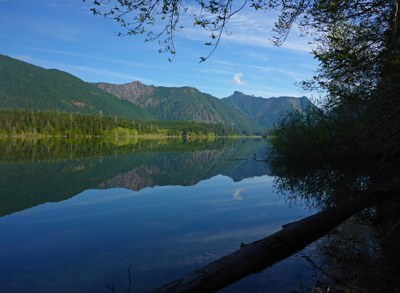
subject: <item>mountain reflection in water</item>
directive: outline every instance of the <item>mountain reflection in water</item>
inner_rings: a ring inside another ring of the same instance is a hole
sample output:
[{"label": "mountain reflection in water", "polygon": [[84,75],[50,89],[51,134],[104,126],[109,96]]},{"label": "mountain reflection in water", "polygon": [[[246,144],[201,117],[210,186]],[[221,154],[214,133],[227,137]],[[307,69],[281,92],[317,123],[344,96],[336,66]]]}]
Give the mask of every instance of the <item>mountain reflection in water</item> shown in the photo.
[{"label": "mountain reflection in water", "polygon": [[87,189],[125,188],[137,191],[147,187],[171,185],[190,186],[219,174],[229,176],[235,181],[239,181],[245,178],[264,175],[268,172],[266,164],[255,160],[265,158],[266,143],[263,139],[251,140],[229,140],[180,142],[172,140],[156,141],[137,141],[132,144],[121,145],[108,143],[93,139],[75,142],[59,140],[41,140],[30,143],[26,141],[0,141],[0,217],[5,215],[47,202],[55,202],[67,199]]},{"label": "mountain reflection in water", "polygon": [[[266,142],[262,140],[217,140],[213,142],[190,141],[182,142],[168,141],[103,142],[93,139],[86,141],[39,141],[34,144],[24,141],[0,142],[1,153],[0,174],[0,260],[0,282],[5,292],[107,292],[106,284],[116,283],[116,292],[123,292],[127,282],[127,267],[132,266],[133,292],[142,292],[162,284],[239,248],[242,242],[249,243],[274,232],[283,224],[305,216],[311,212],[301,207],[287,207],[283,198],[274,193],[267,166],[265,162]],[[235,286],[245,286],[244,292],[256,292],[259,282],[265,279],[270,286],[271,282],[262,275],[247,277]],[[283,287],[281,281],[273,287]]]},{"label": "mountain reflection in water", "polygon": [[[24,141],[0,141],[0,282],[5,292],[110,292],[104,285],[116,282],[116,292],[124,292],[127,282],[127,267],[132,266],[133,292],[141,292],[161,285],[239,248],[242,242],[247,243],[260,239],[280,229],[281,225],[303,218],[311,213],[342,200],[343,188],[362,189],[368,184],[370,174],[365,166],[347,170],[324,164],[321,168],[293,163],[266,164],[266,141],[259,139],[246,139],[206,141],[151,141],[107,142],[95,139],[83,141],[56,140]],[[346,292],[352,286],[361,292],[373,285],[376,290],[398,288],[398,283],[390,276],[398,276],[398,268],[386,265],[395,256],[388,246],[398,247],[398,234],[391,230],[397,220],[384,227],[381,233],[386,237],[382,246],[376,231],[372,231],[362,222],[365,217],[358,215],[327,236],[298,253],[257,274],[249,276],[220,291],[223,292],[309,292],[313,289],[323,292],[329,287],[332,292]],[[390,211],[378,207],[377,213],[387,215]],[[365,270],[366,266],[383,270]]]}]

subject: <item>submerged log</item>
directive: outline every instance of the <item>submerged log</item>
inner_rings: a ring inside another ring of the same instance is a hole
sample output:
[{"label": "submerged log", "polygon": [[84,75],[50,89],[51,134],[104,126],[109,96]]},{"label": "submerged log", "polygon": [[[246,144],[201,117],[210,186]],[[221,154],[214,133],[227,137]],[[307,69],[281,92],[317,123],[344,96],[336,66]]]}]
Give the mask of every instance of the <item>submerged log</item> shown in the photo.
[{"label": "submerged log", "polygon": [[358,196],[340,204],[298,221],[282,226],[281,230],[265,238],[246,245],[241,245],[240,249],[217,260],[208,264],[201,268],[189,273],[182,278],[171,282],[149,292],[214,292],[227,286],[251,274],[256,273],[292,255],[323,236],[327,234],[351,216],[364,209],[373,206],[390,198],[400,192],[400,178],[396,178],[378,187],[372,188],[362,192]]}]

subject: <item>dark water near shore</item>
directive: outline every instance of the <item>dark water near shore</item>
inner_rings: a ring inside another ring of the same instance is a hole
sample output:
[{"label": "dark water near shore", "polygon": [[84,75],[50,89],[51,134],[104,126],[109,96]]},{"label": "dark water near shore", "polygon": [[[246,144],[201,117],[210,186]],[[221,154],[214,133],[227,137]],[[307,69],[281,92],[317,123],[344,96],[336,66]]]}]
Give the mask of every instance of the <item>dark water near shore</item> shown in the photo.
[{"label": "dark water near shore", "polygon": [[[100,142],[71,142],[49,141],[32,144],[25,142],[3,142],[0,169],[0,281],[2,292],[112,292],[105,286],[115,284],[115,292],[123,292],[128,284],[128,268],[131,266],[132,292],[142,292],[167,282],[239,248],[242,242],[247,243],[264,237],[280,229],[281,225],[304,217],[313,212],[301,200],[289,204],[284,196],[274,188],[274,178],[265,162],[266,142],[262,140],[221,140],[213,142],[139,141],[132,144],[104,144]],[[322,257],[318,256],[311,261],[308,256],[314,249],[309,248],[259,274],[250,276],[226,288],[222,292],[276,292],[305,291],[313,286],[315,279],[324,275],[314,263]]]}]

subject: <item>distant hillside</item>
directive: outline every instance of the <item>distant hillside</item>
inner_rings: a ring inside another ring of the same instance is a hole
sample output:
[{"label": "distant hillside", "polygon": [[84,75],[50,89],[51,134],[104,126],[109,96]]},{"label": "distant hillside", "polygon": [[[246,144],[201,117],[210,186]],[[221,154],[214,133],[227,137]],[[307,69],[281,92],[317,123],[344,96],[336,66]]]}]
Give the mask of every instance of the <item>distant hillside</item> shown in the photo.
[{"label": "distant hillside", "polygon": [[146,111],[126,101],[122,101],[116,97],[89,84],[65,72],[54,69],[47,70],[0,54],[0,108],[22,109],[35,110],[53,110],[67,112],[89,114],[98,114],[101,112],[105,115],[117,115],[122,117],[140,120],[150,120],[154,118]]},{"label": "distant hillside", "polygon": [[128,101],[146,110],[153,115],[162,120],[191,120],[209,123],[222,123],[235,127],[254,130],[271,128],[278,119],[287,112],[297,110],[303,114],[309,105],[314,106],[308,98],[304,97],[299,98],[291,97],[265,98],[246,95],[240,92],[234,92],[234,94],[226,98],[218,99],[208,94],[203,93],[192,87],[165,87],[147,86],[137,81],[120,85],[105,83],[95,83],[96,86],[126,101]]},{"label": "distant hillside", "polygon": [[118,85],[105,83],[96,83],[95,85],[104,90],[136,105],[146,110],[153,115],[162,120],[190,120],[209,123],[220,123],[234,127],[249,130],[260,129],[259,125],[250,117],[232,105],[227,104],[213,96],[202,92],[192,87],[164,87],[146,86],[137,81],[131,83]]},{"label": "distant hillside", "polygon": [[309,106],[315,107],[309,99],[305,97],[296,98],[294,97],[281,97],[265,98],[246,95],[237,91],[232,95],[221,100],[226,103],[235,107],[252,118],[260,125],[266,128],[270,128],[282,115],[290,111],[299,110],[302,114]]},{"label": "distant hillside", "polygon": [[173,87],[147,86],[137,81],[125,84],[94,83],[94,84],[87,83],[68,73],[54,69],[45,69],[0,54],[0,109],[48,110],[71,113],[96,114],[102,113],[106,116],[119,116],[124,118],[140,120],[166,120],[175,121],[180,120],[219,124],[242,130],[248,133],[263,131],[273,126],[280,116],[289,111],[297,110],[303,113],[308,106],[313,105],[306,97],[296,98],[291,97],[265,98],[246,95],[240,92],[236,92],[228,98],[220,99],[191,87]]}]

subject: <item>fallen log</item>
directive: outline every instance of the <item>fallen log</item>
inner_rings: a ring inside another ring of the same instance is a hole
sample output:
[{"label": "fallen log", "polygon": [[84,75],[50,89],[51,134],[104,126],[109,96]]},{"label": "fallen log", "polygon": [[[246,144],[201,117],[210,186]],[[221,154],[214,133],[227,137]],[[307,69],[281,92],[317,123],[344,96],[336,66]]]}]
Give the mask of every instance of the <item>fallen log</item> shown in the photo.
[{"label": "fallen log", "polygon": [[246,245],[241,245],[240,249],[217,260],[208,264],[201,268],[189,273],[182,278],[171,282],[148,292],[214,292],[227,286],[251,274],[256,273],[292,255],[328,233],[351,216],[364,209],[373,206],[390,198],[400,192],[400,178],[395,178],[380,186],[361,192],[358,196],[340,204],[298,221],[289,224],[283,225],[281,230],[265,238]]}]

